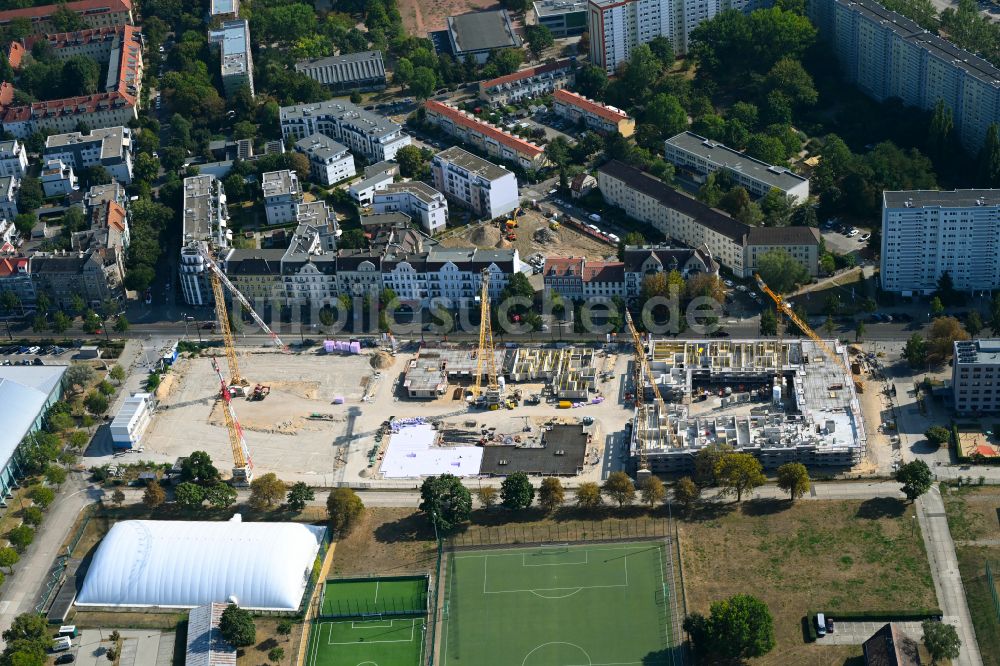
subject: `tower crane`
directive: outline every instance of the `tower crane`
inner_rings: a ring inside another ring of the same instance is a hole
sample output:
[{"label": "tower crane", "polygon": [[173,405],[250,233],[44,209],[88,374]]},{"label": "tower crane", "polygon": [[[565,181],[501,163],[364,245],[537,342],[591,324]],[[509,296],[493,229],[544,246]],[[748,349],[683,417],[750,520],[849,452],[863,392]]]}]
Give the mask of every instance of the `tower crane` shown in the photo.
[{"label": "tower crane", "polygon": [[[495,359],[495,352],[491,324],[491,311],[489,293],[489,270],[483,270],[482,274],[480,299],[481,303],[479,339],[477,351],[477,362],[474,389],[472,400],[476,402],[482,400],[489,409],[497,409],[501,403],[502,393],[499,385]],[[487,373],[487,385],[484,392],[482,388],[482,378],[484,367]]]},{"label": "tower crane", "polygon": [[[852,371],[841,356],[837,355],[819,336],[810,326],[799,317],[795,313],[785,300],[778,294],[768,287],[760,275],[755,273],[754,275],[758,288],[774,301],[778,310],[782,313],[814,342],[823,352],[829,358],[841,366],[849,377],[852,376]],[[859,391],[863,391],[863,382],[855,379],[855,386]]]},{"label": "tower crane", "polygon": [[238,486],[249,486],[253,479],[253,462],[241,426],[236,415],[232,400],[232,394],[216,359],[212,358],[212,365],[219,378],[221,385],[221,395],[223,402],[223,413],[232,450],[234,465],[232,472],[232,484]]}]

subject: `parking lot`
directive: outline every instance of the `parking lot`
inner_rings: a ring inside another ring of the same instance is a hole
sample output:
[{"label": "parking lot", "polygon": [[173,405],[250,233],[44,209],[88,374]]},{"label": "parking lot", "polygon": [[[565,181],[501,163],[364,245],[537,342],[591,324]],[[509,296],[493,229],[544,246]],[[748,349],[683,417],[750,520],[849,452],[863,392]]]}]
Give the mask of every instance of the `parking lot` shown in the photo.
[{"label": "parking lot", "polygon": [[823,238],[829,250],[838,254],[851,254],[862,250],[868,247],[868,242],[871,237],[871,229],[844,224],[835,218],[824,223],[821,228]]},{"label": "parking lot", "polygon": [[53,345],[44,347],[35,345],[31,346],[9,345],[0,348],[0,365],[10,366],[15,365],[45,365],[47,360],[54,360],[59,357],[59,364],[68,362],[70,354],[73,350]]}]

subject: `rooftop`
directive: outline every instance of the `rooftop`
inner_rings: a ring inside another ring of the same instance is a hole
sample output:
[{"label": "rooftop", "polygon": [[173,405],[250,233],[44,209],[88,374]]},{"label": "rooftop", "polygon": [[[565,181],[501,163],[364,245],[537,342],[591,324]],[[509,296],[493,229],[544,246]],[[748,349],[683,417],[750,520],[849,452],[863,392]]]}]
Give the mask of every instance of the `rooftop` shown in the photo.
[{"label": "rooftop", "polygon": [[289,169],[267,172],[262,175],[261,185],[265,199],[279,196],[298,195],[300,191],[297,175]]},{"label": "rooftop", "polygon": [[485,81],[480,84],[483,89],[491,89],[506,84],[555,71],[572,68],[573,63],[572,59],[566,59],[537,66],[523,69],[513,73]]},{"label": "rooftop", "polygon": [[237,14],[239,9],[239,0],[211,0],[210,12],[212,16],[223,14]]},{"label": "rooftop", "polygon": [[18,9],[13,9],[0,12],[0,23],[5,23],[17,18],[40,19],[45,19],[55,12],[59,7],[64,6],[69,10],[81,14],[96,14],[110,12],[130,12],[132,8],[131,0],[78,0],[62,4],[53,4],[29,7]]},{"label": "rooftop", "polygon": [[184,178],[183,210],[183,233],[186,240],[208,240],[213,237],[213,224],[216,217],[216,212],[219,205],[219,192],[221,185],[214,176],[207,174]]},{"label": "rooftop", "polygon": [[955,341],[955,365],[988,364],[1000,364],[1000,338],[984,338],[975,340]]},{"label": "rooftop", "polygon": [[386,76],[381,50],[372,50],[326,57],[317,59],[299,61],[295,63],[295,70],[301,72],[311,69],[324,68],[328,67],[339,71],[335,71],[335,79],[339,81],[359,80]]},{"label": "rooftop", "polygon": [[656,178],[634,167],[617,160],[613,160],[599,167],[599,171],[625,182],[631,187],[655,199],[667,207],[678,211],[696,220],[701,224],[737,242],[742,242],[750,227],[707,205],[672,188]]},{"label": "rooftop", "polygon": [[515,32],[507,10],[495,10],[493,11],[473,12],[447,18],[448,29],[457,54],[468,52],[521,46],[521,41]]},{"label": "rooftop", "polygon": [[805,226],[794,226],[790,227],[750,227],[747,237],[747,245],[818,245],[820,241],[820,233],[817,228]]},{"label": "rooftop", "polygon": [[453,146],[438,153],[434,159],[446,160],[457,167],[491,181],[513,173],[507,169],[475,155],[457,146]]},{"label": "rooftop", "polygon": [[957,207],[1000,206],[1000,189],[966,189],[945,191],[930,190],[888,191],[883,192],[884,208],[935,207]]},{"label": "rooftop", "polygon": [[585,112],[593,114],[612,122],[618,122],[630,118],[625,112],[615,107],[608,106],[589,99],[583,96],[564,89],[560,89],[553,92],[553,97],[556,102],[561,102],[579,108]]},{"label": "rooftop", "polygon": [[293,121],[311,116],[315,117],[332,116],[357,128],[367,135],[384,136],[398,133],[402,130],[399,125],[384,117],[365,110],[351,103],[344,98],[334,98],[323,102],[302,104],[284,107],[280,108],[280,117],[282,122]]},{"label": "rooftop", "polygon": [[78,132],[51,135],[46,140],[45,152],[49,154],[59,152],[77,146],[87,146],[98,143],[101,147],[101,159],[106,159],[122,157],[131,145],[131,128],[119,126],[92,130],[86,134]]},{"label": "rooftop", "polygon": [[587,7],[587,0],[542,0],[541,2],[535,1],[533,5],[537,16],[541,17],[545,16],[558,15],[570,12],[585,12]]},{"label": "rooftop", "polygon": [[219,30],[209,32],[209,42],[221,44],[222,72],[223,76],[240,74],[249,72],[249,26],[246,18],[224,22]]},{"label": "rooftop", "polygon": [[49,397],[58,387],[67,368],[65,365],[47,365],[43,366],[0,366],[0,420],[4,425],[3,429],[6,434],[0,440],[0,462],[6,466],[22,440],[31,430],[44,409]]},{"label": "rooftop", "polygon": [[408,181],[404,182],[392,183],[387,184],[385,188],[376,192],[374,196],[404,192],[409,192],[425,203],[431,203],[443,196],[442,194],[432,187],[420,181]]},{"label": "rooftop", "polygon": [[226,274],[231,277],[237,277],[245,275],[259,276],[264,275],[276,276],[281,274],[281,260],[286,250],[278,248],[268,249],[231,249],[225,257],[224,262]]},{"label": "rooftop", "polygon": [[507,475],[517,471],[537,475],[561,475],[566,476],[578,474],[582,471],[589,436],[586,427],[578,424],[556,424],[541,432],[541,446],[533,445],[501,445],[491,444],[483,447],[483,456],[480,473],[495,475]]},{"label": "rooftop", "polygon": [[324,134],[316,133],[301,139],[295,143],[295,149],[324,161],[341,155],[349,150],[345,146]]},{"label": "rooftop", "polygon": [[537,145],[503,131],[494,126],[452,106],[433,100],[427,100],[424,107],[428,110],[446,116],[456,124],[473,129],[481,133],[516,152],[527,156],[532,159],[542,154],[544,150]]},{"label": "rooftop", "polygon": [[186,631],[186,640],[187,648],[184,666],[235,666],[237,659],[237,649],[223,638],[219,630],[219,625],[222,614],[227,607],[228,603],[213,603],[197,607],[190,611]]},{"label": "rooftop", "polygon": [[786,191],[808,180],[792,172],[785,167],[771,165],[728,147],[723,144],[690,132],[683,132],[668,139],[666,143],[696,155],[718,166],[746,174],[757,180],[768,184],[782,191]]}]

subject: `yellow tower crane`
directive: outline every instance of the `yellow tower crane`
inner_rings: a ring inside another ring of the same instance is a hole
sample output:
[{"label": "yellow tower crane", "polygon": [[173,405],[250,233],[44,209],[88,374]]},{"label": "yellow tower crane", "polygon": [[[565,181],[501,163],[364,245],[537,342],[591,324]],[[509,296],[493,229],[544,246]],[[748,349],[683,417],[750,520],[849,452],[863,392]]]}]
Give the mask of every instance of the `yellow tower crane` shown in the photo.
[{"label": "yellow tower crane", "polygon": [[[477,351],[477,364],[475,378],[474,391],[471,398],[474,403],[483,403],[488,409],[498,409],[501,402],[502,394],[499,384],[495,358],[495,352],[491,324],[491,310],[489,294],[489,270],[484,270],[482,274],[480,299],[481,303],[479,339]],[[487,385],[484,392],[482,388],[482,379],[484,368],[487,375]]]},{"label": "yellow tower crane", "polygon": [[[827,345],[811,327],[799,317],[795,313],[781,295],[773,291],[763,280],[758,273],[754,275],[758,288],[774,301],[778,310],[782,313],[821,349],[826,356],[841,366],[849,377],[852,376],[852,371],[843,358]],[[859,391],[863,391],[863,381],[855,380],[855,386]],[[779,359],[781,353],[779,348]]]}]

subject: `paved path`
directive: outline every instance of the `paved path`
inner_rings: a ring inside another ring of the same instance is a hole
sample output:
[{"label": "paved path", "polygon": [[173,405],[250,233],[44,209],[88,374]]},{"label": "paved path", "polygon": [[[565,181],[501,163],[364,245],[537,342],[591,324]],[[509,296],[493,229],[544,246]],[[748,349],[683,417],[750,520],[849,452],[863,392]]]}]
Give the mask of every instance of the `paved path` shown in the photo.
[{"label": "paved path", "polygon": [[975,540],[961,540],[955,541],[955,545],[963,547],[981,547],[1000,546],[1000,539],[979,539]]},{"label": "paved path", "polygon": [[955,625],[962,643],[960,657],[952,662],[956,666],[982,666],[983,662],[976,639],[959,570],[954,544],[949,530],[944,504],[936,485],[930,491],[916,500],[917,514],[929,560],[934,584],[939,604],[944,614],[943,621]]},{"label": "paved path", "polygon": [[[886,621],[838,621],[835,614],[831,614],[835,622],[835,632],[817,639],[817,645],[861,645],[886,624]],[[911,621],[907,622],[891,622],[908,637],[918,643],[922,640],[923,632],[920,622]]]}]

